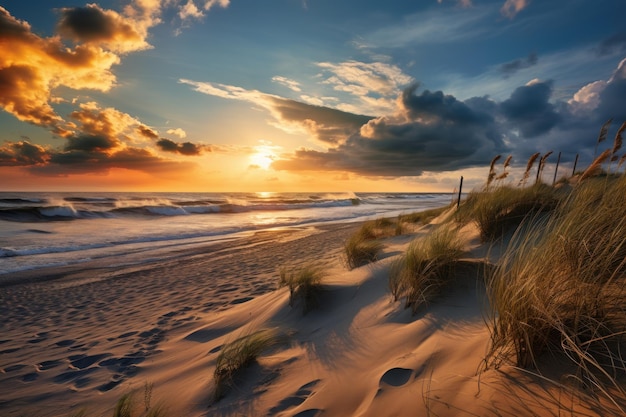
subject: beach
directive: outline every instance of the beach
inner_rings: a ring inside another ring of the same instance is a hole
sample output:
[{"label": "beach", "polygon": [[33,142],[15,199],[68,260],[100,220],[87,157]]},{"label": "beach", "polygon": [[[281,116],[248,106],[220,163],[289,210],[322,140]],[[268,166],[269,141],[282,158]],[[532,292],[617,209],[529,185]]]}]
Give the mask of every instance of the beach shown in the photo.
[{"label": "beach", "polygon": [[[414,315],[389,293],[389,267],[413,240],[430,234],[437,226],[437,220],[430,224],[412,227],[400,236],[386,238],[378,261],[349,271],[343,258],[343,244],[363,223],[347,223],[293,227],[253,232],[249,236],[177,250],[175,255],[140,264],[114,265],[102,260],[16,273],[0,287],[0,313],[3,317],[0,347],[0,408],[3,416],[27,416],[113,415],[116,402],[126,393],[134,393],[136,411],[162,405],[169,416],[286,416],[543,415],[600,415],[584,397],[573,396],[566,386],[557,385],[511,365],[484,371],[484,359],[491,338],[483,316],[486,299],[481,279],[475,272],[461,277],[451,292]],[[264,352],[238,376],[233,387],[217,402],[214,397],[214,368],[220,351],[231,342],[256,331],[272,328],[285,335],[283,342]],[[278,288],[279,268],[295,268],[308,264],[324,265],[326,272],[319,307],[303,316],[301,309],[290,305],[288,288]],[[474,224],[460,229],[468,259],[482,262],[498,253],[481,242]]]}]

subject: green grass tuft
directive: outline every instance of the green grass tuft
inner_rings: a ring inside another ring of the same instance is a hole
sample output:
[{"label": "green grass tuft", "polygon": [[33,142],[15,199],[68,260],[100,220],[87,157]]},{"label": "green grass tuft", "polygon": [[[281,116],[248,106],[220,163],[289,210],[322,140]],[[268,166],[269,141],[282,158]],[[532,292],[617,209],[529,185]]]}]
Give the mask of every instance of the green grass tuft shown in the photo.
[{"label": "green grass tuft", "polygon": [[214,400],[218,401],[225,395],[229,388],[234,386],[237,373],[252,364],[263,352],[284,342],[285,338],[277,329],[262,329],[251,334],[244,336],[224,345],[216,361],[216,367],[214,373],[214,381],[215,385]]},{"label": "green grass tuft", "polygon": [[290,291],[290,305],[293,306],[299,302],[302,306],[303,315],[319,306],[319,296],[322,289],[321,281],[326,275],[325,268],[309,264],[297,269],[290,271],[286,268],[281,268],[279,279],[279,286],[287,286]]},{"label": "green grass tuft", "polygon": [[455,264],[464,253],[462,244],[455,229],[448,227],[442,227],[435,230],[423,238],[416,240],[410,244],[405,254],[398,259],[392,266],[390,273],[389,284],[390,289],[396,300],[404,298],[406,308],[411,307],[414,314],[422,305],[427,304],[440,294],[452,281]]}]

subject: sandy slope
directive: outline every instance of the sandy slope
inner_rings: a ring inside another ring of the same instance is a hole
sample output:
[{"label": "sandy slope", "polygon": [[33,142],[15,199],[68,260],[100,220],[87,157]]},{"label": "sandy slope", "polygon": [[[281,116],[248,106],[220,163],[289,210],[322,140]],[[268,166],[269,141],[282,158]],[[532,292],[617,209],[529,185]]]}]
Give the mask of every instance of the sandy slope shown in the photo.
[{"label": "sandy slope", "polygon": [[[143,406],[143,387],[146,382],[154,383],[153,404],[163,399],[173,416],[380,416],[595,415],[583,400],[573,400],[557,388],[511,367],[478,375],[490,338],[483,319],[484,291],[475,276],[462,277],[455,290],[414,317],[389,295],[387,284],[389,265],[411,240],[428,232],[434,225],[427,226],[413,234],[389,239],[381,262],[347,272],[340,262],[341,245],[358,225],[344,225],[255,235],[244,242],[233,242],[192,252],[137,270],[96,265],[79,271],[61,271],[65,278],[47,282],[0,288],[1,323],[0,352],[0,408],[2,416],[64,416],[85,406],[92,415],[111,416],[114,403],[122,394],[136,388],[138,406]],[[236,387],[217,403],[211,402],[213,368],[222,345],[254,330],[275,326],[289,335],[289,341],[263,355],[254,366],[242,373]],[[277,268],[310,261],[325,264],[330,268],[321,307],[304,316],[299,309],[290,307],[286,288],[274,292]],[[476,231],[471,228],[462,231],[473,258],[483,257],[487,250],[479,244]],[[117,278],[101,279],[114,273]]]}]

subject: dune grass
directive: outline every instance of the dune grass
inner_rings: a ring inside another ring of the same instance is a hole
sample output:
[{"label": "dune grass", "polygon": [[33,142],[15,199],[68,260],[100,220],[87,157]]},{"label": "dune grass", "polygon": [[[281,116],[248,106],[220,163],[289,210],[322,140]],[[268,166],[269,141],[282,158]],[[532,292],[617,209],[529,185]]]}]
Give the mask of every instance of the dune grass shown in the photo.
[{"label": "dune grass", "polygon": [[247,335],[241,337],[224,345],[216,361],[216,365],[214,373],[214,379],[215,387],[213,397],[214,401],[218,401],[227,393],[228,389],[235,385],[235,378],[239,372],[254,363],[263,352],[284,342],[286,337],[276,329],[262,329]]},{"label": "dune grass", "polygon": [[290,304],[292,307],[297,303],[301,304],[303,314],[307,313],[319,305],[319,295],[322,290],[322,286],[321,282],[326,275],[326,271],[323,267],[310,264],[294,269],[284,267],[280,269],[279,282],[279,287],[287,286],[290,291]]},{"label": "dune grass", "polygon": [[540,358],[548,354],[561,356],[571,364],[571,377],[583,386],[596,389],[613,399],[608,393],[617,391],[622,399],[626,393],[620,380],[626,377],[626,358],[622,355],[626,350],[626,219],[623,212],[626,205],[626,178],[589,178],[572,189],[551,214],[544,218],[527,219],[525,227],[519,228],[492,275],[488,279],[487,286],[490,308],[488,323],[491,331],[491,345],[486,362],[488,366],[498,366],[513,357],[517,366],[540,369]]},{"label": "dune grass", "polygon": [[506,233],[518,226],[527,218],[543,212],[548,212],[555,209],[563,197],[564,192],[544,184],[540,183],[533,186],[522,188],[504,186],[493,188],[488,190],[472,191],[461,205],[455,215],[457,221],[462,224],[474,221],[478,227],[483,241],[492,241],[502,237]]},{"label": "dune grass", "polygon": [[458,236],[457,230],[449,226],[438,228],[426,236],[411,243],[403,256],[393,263],[390,271],[389,284],[390,289],[396,300],[404,298],[406,308],[412,308],[413,314],[423,305],[427,304],[440,294],[452,281],[455,264],[464,253],[462,243]]},{"label": "dune grass", "polygon": [[359,230],[348,238],[344,245],[344,251],[346,266],[350,269],[354,269],[372,262],[375,262],[378,258],[378,256],[383,247],[382,243],[377,240],[372,228],[366,222]]},{"label": "dune grass", "polygon": [[442,207],[409,214],[400,215],[397,219],[383,218],[365,222],[344,244],[345,263],[349,270],[377,261],[380,252],[384,246],[377,240],[389,237],[401,235],[406,232],[407,224],[426,224],[449,208],[445,206]]}]

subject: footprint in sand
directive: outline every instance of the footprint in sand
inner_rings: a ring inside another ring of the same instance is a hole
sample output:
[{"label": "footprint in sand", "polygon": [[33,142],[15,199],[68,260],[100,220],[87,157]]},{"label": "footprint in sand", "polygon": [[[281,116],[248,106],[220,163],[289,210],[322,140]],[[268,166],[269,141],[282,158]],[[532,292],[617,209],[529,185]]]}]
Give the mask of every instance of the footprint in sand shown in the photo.
[{"label": "footprint in sand", "polygon": [[[321,380],[317,379],[302,386],[292,395],[280,401],[278,405],[269,410],[271,415],[273,415],[297,406],[303,403],[316,392],[312,390]],[[302,411],[296,415],[300,417],[312,417],[318,415],[316,414],[322,410],[313,409]]]},{"label": "footprint in sand", "polygon": [[413,373],[413,370],[404,368],[392,368],[385,372],[385,374],[381,377],[379,385],[381,388],[385,385],[396,387],[402,386],[409,382]]}]

